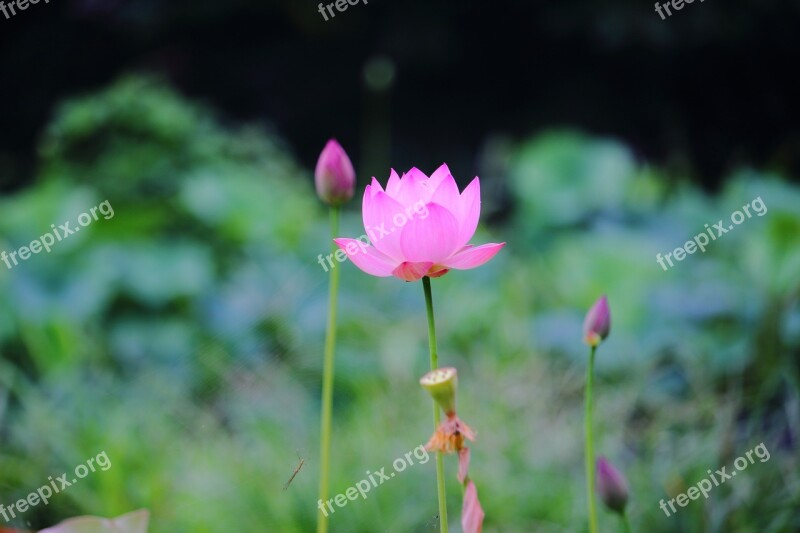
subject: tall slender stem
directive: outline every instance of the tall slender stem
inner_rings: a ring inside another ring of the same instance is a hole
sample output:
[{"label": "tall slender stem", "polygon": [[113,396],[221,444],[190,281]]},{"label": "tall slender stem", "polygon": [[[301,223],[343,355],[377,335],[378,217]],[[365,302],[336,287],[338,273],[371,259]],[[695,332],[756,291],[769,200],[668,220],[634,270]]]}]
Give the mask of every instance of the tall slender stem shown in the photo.
[{"label": "tall slender stem", "polygon": [[[339,268],[333,265],[330,276],[328,311],[328,318],[324,348],[324,356],[320,440],[320,472],[319,491],[320,509],[318,513],[317,533],[326,533],[328,529],[328,520],[326,514],[322,514],[322,508],[327,500],[329,479],[331,425],[333,396],[335,344],[336,340],[336,316],[339,279]],[[330,207],[331,239],[338,236],[339,217],[340,207]],[[333,242],[330,247],[335,254],[337,247]]]},{"label": "tall slender stem", "polygon": [[631,533],[631,528],[629,520],[626,513],[624,511],[621,515],[621,519],[623,523],[623,528],[625,533]]},{"label": "tall slender stem", "polygon": [[[426,276],[422,278],[426,302],[428,325],[429,340],[430,362],[431,370],[438,368],[438,356],[432,295],[431,289],[430,278]],[[440,524],[440,533],[447,533],[448,529],[446,498],[446,488],[444,475],[443,456],[442,452],[437,452],[436,458],[437,487]],[[439,408],[435,400],[433,402],[434,424],[434,431],[438,428],[440,421],[440,415]]]},{"label": "tall slender stem", "polygon": [[589,529],[590,533],[597,533],[597,521],[594,492],[595,480],[595,463],[594,459],[592,419],[593,412],[592,397],[593,371],[596,347],[592,346],[587,370],[585,394],[585,462],[587,485],[587,493],[589,517]]}]

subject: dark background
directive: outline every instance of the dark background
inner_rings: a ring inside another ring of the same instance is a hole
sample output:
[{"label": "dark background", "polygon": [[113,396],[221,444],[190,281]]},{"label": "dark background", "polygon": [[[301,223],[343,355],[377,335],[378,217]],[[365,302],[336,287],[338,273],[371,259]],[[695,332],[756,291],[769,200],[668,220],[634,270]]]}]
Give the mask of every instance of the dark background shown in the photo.
[{"label": "dark background", "polygon": [[[336,136],[354,161],[358,187],[336,235],[354,237],[365,232],[359,207],[367,179],[416,166],[428,173],[446,161],[462,188],[477,173],[481,179],[481,223],[472,243],[507,242],[502,252],[485,266],[436,278],[433,283],[440,362],[459,369],[459,416],[479,433],[470,463],[487,517],[485,533],[585,532],[586,500],[582,429],[587,351],[580,334],[586,310],[604,293],[611,308],[613,330],[598,352],[596,371],[596,452],[608,458],[630,481],[632,530],[653,533],[795,533],[800,530],[800,424],[800,211],[799,162],[797,54],[798,2],[697,0],[662,22],[653,1],[420,2],[368,0],[325,22],[313,1],[40,1],[6,21],[0,14],[0,252],[12,252],[107,200],[117,214],[13,268],[0,267],[0,505],[18,501],[45,481],[105,451],[114,465],[7,525],[26,532],[81,515],[112,517],[144,507],[152,512],[151,533],[242,531],[311,532],[317,512],[320,389],[330,273],[317,263],[331,247],[327,210],[313,192],[313,167],[328,137]],[[431,435],[431,402],[417,381],[430,368],[424,299],[420,285],[369,276],[349,263],[341,263],[330,491],[338,494]],[[437,511],[433,464],[429,462],[336,513],[331,532],[431,531]],[[658,506],[761,443],[773,456],[669,518]],[[700,252],[664,271],[656,259],[757,201],[765,208]],[[461,505],[454,461],[448,461],[448,506],[454,528]],[[617,516],[600,513],[600,531],[618,531]],[[283,488],[301,455],[306,463],[287,491]]]},{"label": "dark background", "polygon": [[[546,126],[561,125],[622,139],[643,159],[678,170],[714,190],[733,167],[751,165],[796,176],[799,166],[797,39],[800,1],[765,0],[745,2],[695,1],[662,22],[650,1],[445,1],[360,3],[326,22],[312,1],[257,1],[55,0],[34,5],[7,20],[0,14],[0,66],[3,76],[0,116],[0,188],[13,191],[30,180],[38,136],[58,100],[102,86],[126,71],[160,72],[184,93],[212,104],[227,118],[268,124],[283,136],[304,163],[311,167],[325,139],[333,134],[348,146],[356,161],[370,136],[391,134],[391,164],[403,169],[412,164],[431,169],[442,161],[412,161],[412,153],[446,154],[452,168],[468,173],[475,169],[474,156],[488,135],[499,133],[518,138]],[[371,88],[363,81],[366,64],[383,57],[395,68],[387,90]],[[387,128],[375,126],[375,115]]]}]

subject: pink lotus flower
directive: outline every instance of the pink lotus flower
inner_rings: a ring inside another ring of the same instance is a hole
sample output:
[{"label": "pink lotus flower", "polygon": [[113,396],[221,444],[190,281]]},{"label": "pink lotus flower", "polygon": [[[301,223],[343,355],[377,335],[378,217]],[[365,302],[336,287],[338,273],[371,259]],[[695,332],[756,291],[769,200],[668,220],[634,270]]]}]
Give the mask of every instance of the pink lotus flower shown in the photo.
[{"label": "pink lotus flower", "polygon": [[114,519],[110,519],[88,516],[77,517],[66,520],[53,527],[42,530],[38,533],[147,533],[149,518],[149,511],[145,509],[141,509],[118,517]]},{"label": "pink lotus flower", "polygon": [[595,302],[595,303],[590,309],[585,318],[583,327],[584,333],[584,340],[589,346],[596,347],[607,337],[610,331],[610,311],[608,305],[607,297],[604,295]]},{"label": "pink lotus flower", "polygon": [[466,243],[474,236],[480,216],[480,183],[477,177],[460,193],[457,185],[447,166],[443,164],[429,177],[414,167],[400,178],[392,169],[385,191],[374,177],[364,192],[362,212],[364,227],[373,242],[368,246],[359,240],[344,238],[335,239],[336,243],[357,267],[369,274],[380,277],[394,276],[407,281],[416,281],[425,276],[436,277],[444,275],[451,269],[471,269],[487,263],[506,243],[490,243],[475,247]]},{"label": "pink lotus flower", "polygon": [[596,463],[597,475],[596,490],[607,507],[612,510],[621,514],[623,514],[629,498],[629,491],[627,482],[624,476],[604,457],[599,457]]},{"label": "pink lotus flower", "polygon": [[315,185],[317,193],[321,200],[331,205],[336,206],[340,205],[353,197],[355,186],[355,172],[351,162],[344,149],[335,139],[330,139],[320,154],[315,170]]}]

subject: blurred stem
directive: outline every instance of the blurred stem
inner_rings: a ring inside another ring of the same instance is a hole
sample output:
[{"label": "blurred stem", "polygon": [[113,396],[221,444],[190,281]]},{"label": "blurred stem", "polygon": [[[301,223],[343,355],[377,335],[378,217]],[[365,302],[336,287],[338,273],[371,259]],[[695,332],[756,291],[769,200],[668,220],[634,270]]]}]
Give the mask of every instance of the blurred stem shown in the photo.
[{"label": "blurred stem", "polygon": [[594,493],[595,477],[592,419],[593,412],[592,397],[593,371],[596,347],[592,345],[587,370],[585,396],[585,461],[587,485],[587,491],[589,518],[589,529],[590,533],[597,533],[597,522]]},{"label": "blurred stem", "polygon": [[625,533],[631,533],[631,529],[629,521],[627,515],[627,513],[623,511],[621,515],[621,519],[623,524],[623,529]]},{"label": "blurred stem", "polygon": [[[321,418],[320,470],[319,499],[323,505],[327,501],[329,480],[330,448],[334,374],[334,363],[336,332],[336,321],[337,299],[339,280],[339,269],[334,264],[330,274],[328,314],[324,352]],[[331,239],[338,237],[340,207],[330,207]],[[317,533],[326,533],[328,529],[328,519],[319,509],[318,514]],[[335,253],[337,248],[336,244],[331,242],[331,251]]]},{"label": "blurred stem", "polygon": [[[431,289],[430,278],[426,276],[422,278],[426,302],[428,325],[429,340],[430,362],[431,370],[438,368],[438,356],[432,295]],[[443,457],[442,452],[437,452],[436,459],[437,486],[440,524],[440,532],[447,533],[448,529],[446,499],[446,488],[444,476]],[[436,431],[440,423],[440,415],[439,408],[435,400],[433,402],[434,424],[434,431]]]}]

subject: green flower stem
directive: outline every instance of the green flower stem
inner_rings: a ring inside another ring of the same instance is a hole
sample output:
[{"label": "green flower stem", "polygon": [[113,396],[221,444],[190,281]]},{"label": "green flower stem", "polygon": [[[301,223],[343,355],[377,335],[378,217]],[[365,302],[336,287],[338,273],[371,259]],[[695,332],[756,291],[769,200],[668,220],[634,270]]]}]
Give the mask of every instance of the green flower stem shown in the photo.
[{"label": "green flower stem", "polygon": [[627,516],[627,513],[623,512],[621,515],[621,519],[623,524],[623,528],[625,533],[631,533],[631,528],[629,520]]},{"label": "green flower stem", "polygon": [[589,518],[589,529],[590,533],[597,533],[597,521],[594,492],[595,480],[595,467],[593,443],[592,415],[593,411],[592,400],[593,371],[596,347],[592,346],[587,370],[585,396],[585,462],[587,485],[587,491]]},{"label": "green flower stem", "polygon": [[[324,352],[323,382],[322,389],[320,463],[319,498],[323,503],[327,501],[329,480],[330,448],[334,376],[334,362],[336,335],[336,322],[337,300],[339,280],[339,269],[334,266],[331,270],[330,277],[328,315]],[[337,237],[339,228],[339,207],[330,207],[331,239]],[[326,533],[328,529],[328,518],[318,510],[317,533]],[[337,249],[336,243],[331,243],[331,249],[334,254]]]},{"label": "green flower stem", "polygon": [[[430,278],[426,276],[422,278],[426,302],[428,324],[430,359],[431,370],[438,369],[438,357],[434,314]],[[446,488],[444,475],[443,456],[442,452],[437,452],[436,459],[437,484],[440,526],[440,533],[447,533],[448,529],[446,499]],[[434,432],[440,424],[440,415],[439,408],[435,400],[433,401],[434,419]]]}]

